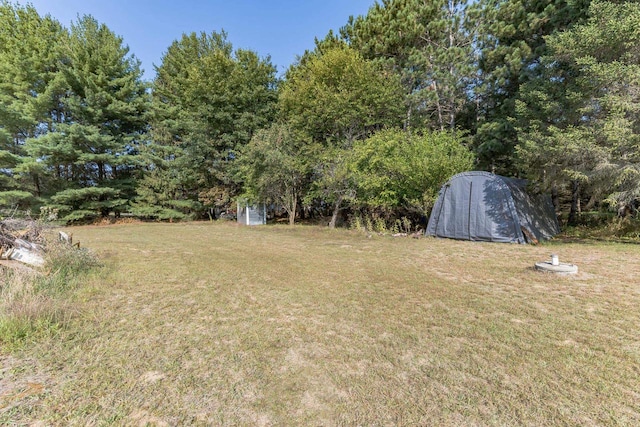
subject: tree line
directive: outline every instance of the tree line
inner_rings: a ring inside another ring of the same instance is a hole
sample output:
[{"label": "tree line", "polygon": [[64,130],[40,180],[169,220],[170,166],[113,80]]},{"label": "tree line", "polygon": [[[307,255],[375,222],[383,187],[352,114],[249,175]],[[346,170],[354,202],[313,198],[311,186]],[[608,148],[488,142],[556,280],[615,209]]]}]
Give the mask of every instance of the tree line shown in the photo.
[{"label": "tree line", "polygon": [[476,168],[530,179],[538,191],[551,191],[557,206],[575,224],[582,210],[634,207],[640,198],[640,4],[630,1],[574,0],[384,0],[376,2],[366,15],[352,18],[336,33],[330,31],[279,77],[269,58],[247,49],[234,48],[225,31],[185,34],[166,49],[153,82],[144,82],[139,61],[131,54],[123,39],[91,16],[81,17],[68,28],[29,5],[25,6],[0,1],[0,208],[4,212],[29,211],[71,222],[125,213],[152,220],[215,218],[239,199],[267,201],[283,208],[291,222],[308,215],[325,215],[333,227],[347,214],[385,221],[425,220],[441,185],[454,173]]}]

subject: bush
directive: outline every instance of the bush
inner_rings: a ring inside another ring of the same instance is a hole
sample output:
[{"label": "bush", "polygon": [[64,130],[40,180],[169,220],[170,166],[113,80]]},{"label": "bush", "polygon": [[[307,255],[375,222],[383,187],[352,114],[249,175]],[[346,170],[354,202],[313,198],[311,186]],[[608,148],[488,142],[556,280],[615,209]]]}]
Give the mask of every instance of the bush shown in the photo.
[{"label": "bush", "polygon": [[364,213],[358,212],[350,218],[350,228],[363,233],[393,234],[402,233],[408,234],[418,230],[420,228],[412,222],[408,217],[404,216],[400,218],[384,217],[375,212],[366,212]]},{"label": "bush", "polygon": [[568,237],[586,239],[611,240],[636,242],[640,242],[640,219],[628,218],[614,218],[605,222],[601,222],[597,224],[580,225],[575,227],[570,227],[564,230],[563,234]]},{"label": "bush", "polygon": [[80,284],[80,278],[84,277],[92,270],[100,265],[98,258],[90,250],[83,248],[75,248],[63,243],[56,243],[48,245],[45,260],[45,267],[50,273],[36,280],[37,288],[40,292],[51,294],[55,294],[73,289]]},{"label": "bush", "polygon": [[[356,204],[371,211],[396,212],[408,211],[418,215],[428,215],[441,186],[453,175],[471,169],[473,165],[473,154],[463,145],[464,139],[461,134],[453,132],[427,132],[421,135],[411,134],[401,130],[390,129],[381,131],[364,141],[357,141],[354,145],[351,167],[353,179],[357,186]],[[397,220],[402,215],[395,215]]]}]

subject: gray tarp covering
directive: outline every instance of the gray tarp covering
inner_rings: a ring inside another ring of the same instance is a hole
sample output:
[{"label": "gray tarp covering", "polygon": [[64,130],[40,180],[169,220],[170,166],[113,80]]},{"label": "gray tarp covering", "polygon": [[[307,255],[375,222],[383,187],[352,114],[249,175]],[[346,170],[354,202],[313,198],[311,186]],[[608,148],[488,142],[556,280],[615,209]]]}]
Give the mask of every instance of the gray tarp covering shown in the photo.
[{"label": "gray tarp covering", "polygon": [[549,239],[560,231],[556,216],[549,197],[529,195],[526,191],[526,181],[508,178],[486,172],[475,171],[462,173],[452,177],[442,188],[432,211],[426,231],[427,235],[473,241],[511,242],[524,243],[528,240],[527,233],[539,240]]}]

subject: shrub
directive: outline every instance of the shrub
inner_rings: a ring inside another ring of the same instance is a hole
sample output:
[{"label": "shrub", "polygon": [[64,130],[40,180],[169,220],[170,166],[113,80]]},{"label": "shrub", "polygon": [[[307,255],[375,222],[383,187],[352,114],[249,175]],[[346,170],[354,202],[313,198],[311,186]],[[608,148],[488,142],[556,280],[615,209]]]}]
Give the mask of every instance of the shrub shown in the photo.
[{"label": "shrub", "polygon": [[80,278],[86,275],[93,269],[100,266],[99,260],[95,254],[87,249],[83,248],[75,248],[63,243],[56,242],[47,246],[47,252],[45,258],[45,266],[48,270],[48,274],[39,278],[36,282],[39,291],[47,293],[58,293],[73,289],[79,284]]},{"label": "shrub", "polygon": [[401,130],[389,129],[381,131],[364,141],[357,141],[354,146],[351,167],[353,178],[357,186],[356,204],[371,211],[398,212],[406,211],[421,215],[428,215],[440,188],[452,175],[473,168],[473,154],[465,147],[463,135],[453,132],[427,132],[421,135],[408,133]]}]

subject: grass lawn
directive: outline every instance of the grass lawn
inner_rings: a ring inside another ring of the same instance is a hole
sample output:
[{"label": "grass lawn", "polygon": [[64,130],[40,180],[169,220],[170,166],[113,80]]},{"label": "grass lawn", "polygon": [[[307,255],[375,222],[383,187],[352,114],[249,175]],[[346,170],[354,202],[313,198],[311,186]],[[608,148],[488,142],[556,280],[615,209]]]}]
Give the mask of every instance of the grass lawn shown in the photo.
[{"label": "grass lawn", "polygon": [[[361,426],[383,425],[492,426],[519,425],[640,425],[640,245],[601,243],[553,243],[537,246],[459,242],[447,240],[380,237],[311,227],[240,227],[230,223],[193,223],[189,224],[140,224],[74,228],[74,240],[99,252],[111,272],[95,278],[75,294],[75,314],[57,335],[40,340],[11,355],[0,350],[0,424],[37,425],[136,425]],[[580,267],[578,276],[560,277],[534,271],[534,262],[547,260],[552,252]]]}]

